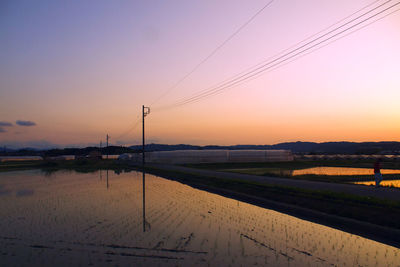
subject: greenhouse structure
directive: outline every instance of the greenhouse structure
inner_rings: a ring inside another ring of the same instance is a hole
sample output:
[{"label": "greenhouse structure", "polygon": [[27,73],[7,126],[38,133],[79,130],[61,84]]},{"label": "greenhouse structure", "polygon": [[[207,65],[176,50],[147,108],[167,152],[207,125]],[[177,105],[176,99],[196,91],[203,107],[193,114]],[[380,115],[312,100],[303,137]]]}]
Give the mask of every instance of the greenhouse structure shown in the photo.
[{"label": "greenhouse structure", "polygon": [[[145,158],[147,163],[183,164],[190,163],[213,163],[236,162],[265,162],[288,161],[293,161],[293,155],[290,150],[178,150],[176,151],[167,151],[145,152]],[[142,162],[142,153],[128,153],[120,155],[119,160],[126,160],[138,163]]]}]

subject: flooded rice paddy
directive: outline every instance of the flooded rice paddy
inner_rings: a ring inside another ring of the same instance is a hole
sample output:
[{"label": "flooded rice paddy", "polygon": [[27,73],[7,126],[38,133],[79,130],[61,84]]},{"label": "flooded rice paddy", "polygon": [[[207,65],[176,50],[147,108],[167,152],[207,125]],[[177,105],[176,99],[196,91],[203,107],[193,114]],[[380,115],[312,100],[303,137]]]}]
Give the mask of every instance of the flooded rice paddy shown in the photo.
[{"label": "flooded rice paddy", "polygon": [[[291,177],[296,176],[308,175],[325,176],[362,176],[369,175],[373,177],[374,173],[373,169],[367,168],[338,167],[328,167],[323,166],[319,167],[316,167],[300,169],[294,169],[272,168],[261,168],[231,169],[227,169],[222,171],[230,171],[234,172],[254,174],[259,175],[272,174]],[[382,169],[381,172],[383,175],[388,174],[399,174],[400,178],[400,170],[392,169]]]},{"label": "flooded rice paddy", "polygon": [[105,171],[87,174],[59,171],[49,175],[37,170],[0,173],[0,260],[2,266],[151,266],[249,266],[253,265],[288,266],[400,266],[400,249],[324,226],[295,218],[284,214],[192,188],[177,182],[147,174],[144,180],[142,173],[134,172],[118,174]]},{"label": "flooded rice paddy", "polygon": [[[340,167],[312,167],[314,168],[309,168],[297,170],[293,170],[292,172],[292,176],[307,175],[326,175],[330,176],[355,175],[369,175],[373,176],[375,174],[374,173],[373,169],[365,168],[360,168]],[[400,176],[400,170],[386,169],[382,169],[381,172],[383,174],[399,174]]]},{"label": "flooded rice paddy", "polygon": [[[400,188],[400,180],[383,180],[380,184],[380,186],[393,187]],[[375,186],[375,181],[365,181],[361,182],[353,182],[356,184],[371,186]]]},{"label": "flooded rice paddy", "polygon": [[[222,171],[228,171],[247,174],[260,175],[276,175],[284,177],[290,177],[311,175],[320,176],[361,176],[359,177],[371,176],[371,181],[357,181],[353,184],[371,185],[375,185],[374,176],[374,170],[370,168],[363,168],[341,167],[328,167],[322,166],[320,167],[316,167],[301,169],[297,169],[289,170],[291,169],[273,168],[257,168],[235,169],[226,169]],[[385,179],[385,175],[391,175],[391,179],[382,181],[380,186],[400,187],[400,170],[394,169],[380,169],[384,179]],[[398,175],[399,179],[393,179],[393,175]]]}]

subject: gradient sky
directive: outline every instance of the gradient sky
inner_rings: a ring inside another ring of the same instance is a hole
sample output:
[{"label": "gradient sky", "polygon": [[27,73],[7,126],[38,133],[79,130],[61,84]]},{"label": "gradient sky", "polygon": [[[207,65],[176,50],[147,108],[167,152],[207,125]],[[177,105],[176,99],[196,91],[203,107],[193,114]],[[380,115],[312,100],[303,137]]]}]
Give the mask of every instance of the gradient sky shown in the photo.
[{"label": "gradient sky", "polygon": [[[0,144],[29,146],[98,144],[109,133],[113,144],[136,144],[140,142],[140,126],[122,136],[138,119],[142,104],[149,105],[157,99],[268,2],[259,0],[140,1],[5,1],[0,2]],[[147,142],[205,144],[271,144],[287,141],[400,141],[400,11],[314,52],[251,81],[200,102],[168,110],[157,110],[157,106],[167,105],[218,83],[268,58],[375,1],[347,0],[276,0],[182,83],[154,104],[151,114],[146,119]],[[32,122],[36,125],[19,125],[16,120]],[[1,126],[8,122],[13,126]],[[385,1],[376,1],[375,6]]]}]

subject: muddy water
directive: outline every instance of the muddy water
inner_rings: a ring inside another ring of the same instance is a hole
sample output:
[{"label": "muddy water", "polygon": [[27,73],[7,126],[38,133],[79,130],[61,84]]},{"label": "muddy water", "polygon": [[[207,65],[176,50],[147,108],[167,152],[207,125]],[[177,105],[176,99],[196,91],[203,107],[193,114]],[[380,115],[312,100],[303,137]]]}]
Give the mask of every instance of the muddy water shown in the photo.
[{"label": "muddy water", "polygon": [[253,265],[290,266],[400,266],[400,249],[280,213],[195,189],[179,183],[150,175],[146,175],[144,187],[142,174],[137,172],[125,173],[119,175],[109,172],[108,179],[105,171],[88,174],[81,174],[73,172],[57,172],[51,175],[44,174],[38,171],[0,173],[0,261],[2,266],[166,266],[249,266]]}]

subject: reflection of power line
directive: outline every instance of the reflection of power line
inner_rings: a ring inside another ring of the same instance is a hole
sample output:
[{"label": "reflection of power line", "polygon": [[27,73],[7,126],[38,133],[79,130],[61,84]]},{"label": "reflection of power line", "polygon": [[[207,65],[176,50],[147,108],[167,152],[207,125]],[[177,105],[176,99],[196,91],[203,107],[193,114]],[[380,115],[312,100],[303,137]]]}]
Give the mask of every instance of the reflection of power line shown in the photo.
[{"label": "reflection of power line", "polygon": [[[173,104],[159,108],[158,110],[172,108],[196,102],[208,97],[215,95],[223,91],[246,81],[268,70],[275,68],[284,63],[290,60],[295,59],[305,52],[329,41],[373,18],[391,9],[400,4],[400,1],[358,22],[356,21],[389,3],[393,0],[390,0],[364,13],[334,29],[290,51],[260,66],[256,65],[252,70],[240,75],[237,75],[230,79],[215,87],[203,90],[191,97],[180,100]],[[340,31],[338,30],[348,25],[350,26]],[[355,24],[349,25],[349,24],[355,22]]]},{"label": "reflection of power line", "polygon": [[249,24],[263,11],[269,6],[271,5],[274,0],[272,0],[267,3],[260,9],[249,19],[243,24],[226,39],[219,45],[209,54],[189,71],[189,72],[180,79],[172,86],[165,91],[162,95],[153,101],[150,105],[151,106],[153,105],[168,94],[169,93],[176,88],[185,80],[192,74],[203,64],[213,56],[219,50],[232,39],[244,28]]}]

